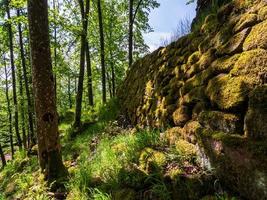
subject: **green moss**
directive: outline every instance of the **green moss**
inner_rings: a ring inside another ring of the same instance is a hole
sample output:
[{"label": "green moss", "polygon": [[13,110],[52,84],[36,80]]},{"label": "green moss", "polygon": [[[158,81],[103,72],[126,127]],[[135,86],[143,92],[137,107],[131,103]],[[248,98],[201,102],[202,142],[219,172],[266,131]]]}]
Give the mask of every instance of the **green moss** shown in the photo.
[{"label": "green moss", "polygon": [[197,51],[195,52],[191,55],[190,55],[188,59],[187,64],[191,65],[196,63],[196,61],[197,63],[200,57],[200,53],[201,52]]},{"label": "green moss", "polygon": [[216,49],[214,48],[210,48],[208,51],[203,54],[202,55],[200,58],[198,63],[199,63],[200,70],[201,68],[202,70],[207,68],[216,58],[215,52],[216,54]]},{"label": "green moss", "polygon": [[258,11],[259,19],[262,20],[262,21],[267,19],[267,6],[263,7]]},{"label": "green moss", "polygon": [[221,131],[228,134],[235,134],[239,133],[239,134],[243,133],[243,125],[241,120],[239,116],[232,114],[225,113],[218,111],[205,111],[200,113],[198,119],[201,124],[207,128],[212,130],[215,131]]},{"label": "green moss", "polygon": [[180,126],[182,126],[191,118],[190,113],[191,115],[190,111],[190,108],[187,106],[182,106],[184,105],[180,106],[179,107],[172,115],[173,119],[175,125]]},{"label": "green moss", "polygon": [[196,103],[201,101],[205,101],[207,98],[205,94],[205,87],[201,86],[200,87],[196,87],[194,88],[188,93],[181,98],[179,100],[179,104],[182,105],[191,105],[196,104]]},{"label": "green moss", "polygon": [[252,29],[250,33],[246,39],[244,43],[243,48],[245,51],[257,48],[260,48],[267,49],[267,21],[265,20],[259,24],[255,25]]},{"label": "green moss", "polygon": [[223,45],[219,47],[218,48],[218,54],[222,55],[226,54],[228,55],[232,55],[238,53],[242,51],[243,44],[246,38],[250,31],[250,30],[251,29],[247,28],[236,34],[228,40],[228,42]]},{"label": "green moss", "polygon": [[225,56],[217,59],[211,64],[212,72],[213,70],[214,74],[227,73],[231,72],[230,71],[234,66],[236,62],[240,56],[240,54],[235,54],[234,56],[228,57],[230,56]]},{"label": "green moss", "polygon": [[208,81],[213,75],[213,70],[211,67],[207,69],[202,71],[186,81],[184,85],[181,89],[181,94],[184,95],[189,92],[196,87],[198,87],[206,84]]},{"label": "green moss", "polygon": [[258,20],[258,16],[256,14],[246,13],[248,14],[243,14],[239,21],[238,22],[235,26],[234,28],[234,32],[238,32],[248,27],[250,27],[256,24]]},{"label": "green moss", "polygon": [[239,77],[231,77],[228,75],[224,75],[222,74],[210,80],[206,89],[206,93],[212,103],[217,105],[220,109],[226,110],[233,109],[241,108],[246,100],[247,96],[247,90],[248,90],[244,82],[245,78],[241,76]]},{"label": "green moss", "polygon": [[175,143],[181,136],[182,132],[182,128],[178,127],[175,127],[171,128],[165,131],[164,136],[165,140],[167,140],[167,142],[171,145],[175,144]]},{"label": "green moss", "polygon": [[215,32],[217,28],[218,24],[217,18],[215,14],[212,14],[208,15],[205,19],[204,23],[201,27],[201,31],[206,34],[211,34]]},{"label": "green moss", "polygon": [[183,156],[184,157],[188,160],[193,160],[191,159],[195,157],[197,152],[196,147],[196,146],[190,143],[185,140],[181,140],[181,139],[177,141],[176,140],[175,147],[175,148],[179,155]]},{"label": "green moss", "polygon": [[247,51],[242,53],[230,73],[234,76],[244,76],[244,79],[243,79],[245,83],[251,85],[256,84],[260,84],[261,80],[260,81],[259,74],[262,73],[267,73],[267,67],[266,69],[267,63],[267,51],[266,51],[262,49],[254,49],[256,50]]},{"label": "green moss", "polygon": [[140,169],[144,170],[147,174],[148,173],[152,171],[155,171],[162,170],[162,168],[166,163],[166,157],[164,153],[157,151],[151,148],[148,148],[148,147],[143,150],[142,151],[139,160],[139,165]]}]

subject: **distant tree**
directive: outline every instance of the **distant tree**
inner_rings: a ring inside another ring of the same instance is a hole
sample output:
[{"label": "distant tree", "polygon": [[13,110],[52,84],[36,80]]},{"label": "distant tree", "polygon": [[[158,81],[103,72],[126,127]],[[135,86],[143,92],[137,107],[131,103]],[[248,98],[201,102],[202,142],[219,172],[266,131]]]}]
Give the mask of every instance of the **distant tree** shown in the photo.
[{"label": "distant tree", "polygon": [[37,0],[28,0],[28,15],[30,39],[31,57],[33,83],[37,128],[38,147],[39,161],[42,172],[45,172],[45,177],[50,183],[66,177],[67,171],[62,161],[61,148],[59,143],[58,120],[58,116],[56,106],[54,77],[52,71],[52,62],[51,57],[49,36],[48,19],[48,9],[47,0],[35,1]]},{"label": "distant tree", "polygon": [[102,82],[102,102],[105,103],[106,103],[106,75],[105,58],[105,48],[104,35],[103,24],[102,11],[101,4],[101,0],[99,0],[97,1],[98,19],[99,26],[100,42],[100,48],[101,60],[101,64]]}]

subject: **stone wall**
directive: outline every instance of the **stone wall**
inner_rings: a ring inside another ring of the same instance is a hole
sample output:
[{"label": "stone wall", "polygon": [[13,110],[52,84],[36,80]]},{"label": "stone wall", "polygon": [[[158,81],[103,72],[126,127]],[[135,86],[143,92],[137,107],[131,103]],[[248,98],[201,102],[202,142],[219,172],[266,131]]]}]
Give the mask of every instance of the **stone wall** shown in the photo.
[{"label": "stone wall", "polygon": [[246,1],[236,0],[221,7],[215,12],[208,15],[195,31],[185,36],[165,47],[161,47],[152,53],[137,61],[128,72],[127,76],[118,93],[122,113],[131,124],[141,127],[150,127],[163,129],[172,128],[166,131],[166,137],[170,139],[181,137],[200,147],[200,153],[209,158],[218,176],[225,184],[245,198],[252,199],[267,199],[267,55],[267,4],[266,0],[256,1]]}]

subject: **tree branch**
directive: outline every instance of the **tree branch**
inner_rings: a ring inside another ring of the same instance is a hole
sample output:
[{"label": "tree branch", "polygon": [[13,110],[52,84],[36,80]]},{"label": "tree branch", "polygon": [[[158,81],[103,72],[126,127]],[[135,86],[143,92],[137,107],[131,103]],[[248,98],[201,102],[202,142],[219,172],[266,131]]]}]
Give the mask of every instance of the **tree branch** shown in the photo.
[{"label": "tree branch", "polygon": [[133,24],[137,14],[139,8],[142,2],[142,0],[139,0],[138,4],[136,8],[132,19],[131,22]]}]

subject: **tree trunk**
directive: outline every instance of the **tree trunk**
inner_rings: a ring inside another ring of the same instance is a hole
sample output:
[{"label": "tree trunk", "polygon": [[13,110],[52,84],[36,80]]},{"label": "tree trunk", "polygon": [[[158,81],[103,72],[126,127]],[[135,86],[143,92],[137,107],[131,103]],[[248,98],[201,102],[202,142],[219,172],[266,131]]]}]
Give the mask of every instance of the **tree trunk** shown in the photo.
[{"label": "tree trunk", "polygon": [[116,95],[116,83],[115,78],[116,80],[114,65],[113,61],[111,61],[111,65],[112,75],[111,80],[112,78],[112,87],[113,97],[117,96]]},{"label": "tree trunk", "polygon": [[[86,12],[85,14],[84,4],[83,0],[79,0],[79,4],[82,18],[82,21],[83,31],[81,35],[81,40],[80,59],[80,67],[78,83],[78,89],[76,97],[76,109],[75,114],[74,125],[73,125],[75,129],[79,129],[81,125],[81,113],[82,105],[83,87],[84,78],[85,62],[85,49],[86,43],[87,29]],[[88,0],[85,2],[87,3],[88,1]]]},{"label": "tree trunk", "polygon": [[24,106],[24,99],[23,88],[22,77],[21,70],[22,69],[18,68],[19,87],[20,101],[19,100],[20,104],[20,108],[21,122],[22,138],[22,142],[24,149],[27,149],[27,139],[26,134],[25,123]]},{"label": "tree trunk", "polygon": [[[24,51],[23,40],[21,24],[19,22],[18,26],[19,38],[20,52],[22,68],[23,72],[23,76],[25,85],[26,96],[27,100],[27,110],[28,114],[29,132],[29,136],[30,136],[28,140],[28,148],[31,148],[34,144],[35,146],[36,142],[34,134],[34,130],[33,115],[33,106],[32,104],[30,92],[28,74],[27,76],[26,61]],[[19,18],[20,14],[20,12],[18,9],[17,11],[17,15]]]},{"label": "tree trunk", "polygon": [[92,74],[91,63],[90,54],[90,50],[88,40],[86,43],[86,55],[87,67],[87,71],[88,87],[88,95],[89,105],[92,106],[94,105],[93,96],[93,91]]},{"label": "tree trunk", "polygon": [[7,104],[8,115],[9,127],[9,136],[10,142],[11,154],[12,160],[14,156],[13,136],[12,127],[12,115],[10,105],[9,92],[8,79],[8,75],[5,59],[4,57],[5,77],[5,82],[6,86],[5,89]]},{"label": "tree trunk", "polygon": [[72,101],[71,88],[71,79],[69,74],[68,79],[68,92],[69,106],[70,110],[72,107]]},{"label": "tree trunk", "polygon": [[0,142],[0,155],[2,162],[2,167],[6,166],[6,162],[4,153]]},{"label": "tree trunk", "polygon": [[97,2],[98,16],[99,26],[100,40],[101,58],[101,64],[102,82],[102,102],[105,103],[106,103],[106,76],[105,59],[105,54],[104,39],[103,24],[102,17],[101,0],[98,0]]},{"label": "tree trunk", "polygon": [[45,177],[50,183],[54,181],[57,183],[61,180],[67,177],[67,171],[62,161],[61,148],[59,141],[58,122],[58,117],[55,98],[55,87],[52,69],[52,61],[51,57],[49,36],[48,17],[48,9],[47,0],[35,1],[37,0],[28,0],[28,15],[30,39],[33,85],[35,104],[35,108],[37,124],[37,130],[39,162],[42,172],[45,172]]},{"label": "tree trunk", "polygon": [[[57,28],[55,23],[54,25],[54,69],[58,68],[57,67]],[[57,79],[56,72],[54,72],[55,86],[55,97],[57,103]],[[54,17],[53,15],[54,19],[54,24],[56,19],[55,13],[56,7],[55,0],[53,0],[53,1]]]},{"label": "tree trunk", "polygon": [[[8,30],[9,40],[10,58],[12,74],[12,79],[13,97],[14,109],[15,109],[14,113],[15,131],[17,139],[17,142],[20,149],[22,148],[22,141],[20,136],[19,131],[18,106],[17,100],[16,83],[16,79],[15,68],[14,59],[13,42],[13,36],[12,27],[11,23],[8,23]],[[10,13],[9,5],[7,5],[7,16],[9,20],[11,20]]]},{"label": "tree trunk", "polygon": [[128,46],[129,50],[128,55],[129,68],[131,67],[133,58],[133,0],[129,0],[129,29],[128,38],[129,36],[128,41]]}]

